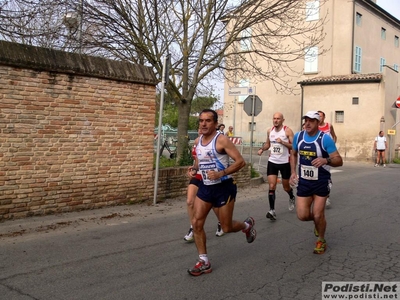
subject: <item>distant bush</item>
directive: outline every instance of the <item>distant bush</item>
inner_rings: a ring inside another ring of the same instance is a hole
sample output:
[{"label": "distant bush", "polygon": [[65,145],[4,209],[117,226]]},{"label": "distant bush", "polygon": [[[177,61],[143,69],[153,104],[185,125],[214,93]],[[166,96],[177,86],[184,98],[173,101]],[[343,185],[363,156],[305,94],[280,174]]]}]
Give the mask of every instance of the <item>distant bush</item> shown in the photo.
[{"label": "distant bush", "polygon": [[183,153],[181,158],[178,163],[179,166],[189,166],[193,165],[194,160],[190,150],[189,148],[186,148]]}]

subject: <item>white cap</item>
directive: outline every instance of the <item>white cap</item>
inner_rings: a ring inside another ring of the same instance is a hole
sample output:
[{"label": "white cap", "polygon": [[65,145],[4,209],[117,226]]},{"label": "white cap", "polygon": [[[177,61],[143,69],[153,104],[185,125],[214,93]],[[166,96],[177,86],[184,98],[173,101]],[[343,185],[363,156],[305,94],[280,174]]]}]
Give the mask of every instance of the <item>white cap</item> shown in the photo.
[{"label": "white cap", "polygon": [[303,119],[307,117],[307,118],[314,119],[318,119],[316,120],[320,121],[320,116],[318,112],[316,111],[308,111],[303,117]]}]

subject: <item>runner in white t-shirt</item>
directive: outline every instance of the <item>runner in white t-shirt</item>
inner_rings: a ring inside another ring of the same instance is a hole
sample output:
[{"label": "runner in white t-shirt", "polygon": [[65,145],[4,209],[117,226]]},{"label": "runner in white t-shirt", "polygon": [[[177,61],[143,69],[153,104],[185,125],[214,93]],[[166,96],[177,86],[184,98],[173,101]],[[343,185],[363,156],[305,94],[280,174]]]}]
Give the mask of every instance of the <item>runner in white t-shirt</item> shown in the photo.
[{"label": "runner in white t-shirt", "polygon": [[293,190],[289,183],[291,169],[289,161],[290,153],[290,149],[292,148],[293,132],[289,127],[283,125],[284,119],[283,114],[277,111],[273,116],[273,128],[268,129],[266,142],[264,144],[258,151],[258,155],[262,155],[263,152],[270,149],[270,154],[267,167],[267,175],[269,187],[268,197],[270,209],[265,216],[271,220],[276,220],[275,203],[275,194],[278,174],[280,171],[282,178],[282,183],[284,190],[289,194],[289,210],[293,210],[295,205],[295,197],[293,193]]}]

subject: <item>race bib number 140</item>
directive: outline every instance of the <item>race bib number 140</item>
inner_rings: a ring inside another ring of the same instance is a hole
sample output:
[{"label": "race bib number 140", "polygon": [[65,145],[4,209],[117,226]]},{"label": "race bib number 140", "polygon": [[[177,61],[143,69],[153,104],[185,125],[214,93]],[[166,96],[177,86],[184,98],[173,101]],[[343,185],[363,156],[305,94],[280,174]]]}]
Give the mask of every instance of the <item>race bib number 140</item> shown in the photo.
[{"label": "race bib number 140", "polygon": [[313,166],[307,166],[301,165],[301,169],[300,170],[301,172],[300,177],[307,180],[318,180],[318,168],[317,168]]}]

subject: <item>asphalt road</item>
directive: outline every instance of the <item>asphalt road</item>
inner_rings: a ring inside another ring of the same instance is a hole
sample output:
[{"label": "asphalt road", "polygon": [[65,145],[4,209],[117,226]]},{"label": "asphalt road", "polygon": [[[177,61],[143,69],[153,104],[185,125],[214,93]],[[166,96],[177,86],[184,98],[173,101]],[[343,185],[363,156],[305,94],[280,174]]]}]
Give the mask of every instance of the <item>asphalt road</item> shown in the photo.
[{"label": "asphalt road", "polygon": [[195,244],[184,244],[183,237],[189,227],[184,198],[172,200],[155,205],[133,205],[17,220],[0,223],[0,299],[38,300],[79,299],[244,299],[321,299],[321,282],[326,281],[400,281],[400,167],[375,168],[369,164],[345,162],[344,166],[335,170],[332,176],[334,184],[331,196],[332,205],[327,211],[327,252],[321,256],[312,253],[315,241],[312,222],[299,222],[294,213],[287,210],[288,196],[279,185],[277,192],[277,221],[273,222],[265,218],[267,207],[267,184],[239,190],[234,217],[243,221],[247,216],[253,216],[256,221],[257,237],[254,243],[248,244],[243,233],[228,234],[222,237],[215,237],[216,219],[211,213],[206,224],[208,240],[208,251],[213,269],[212,273],[196,277],[188,276],[187,269],[193,266],[197,258]]}]

